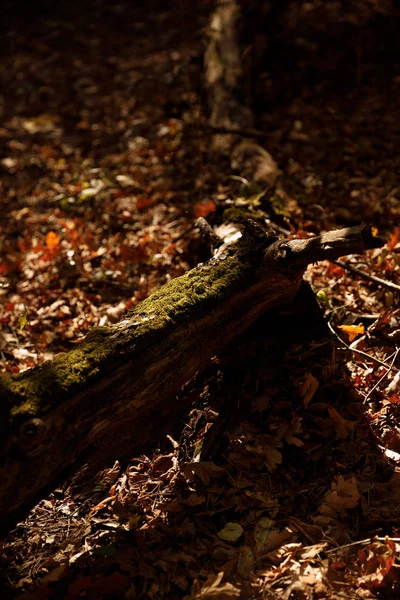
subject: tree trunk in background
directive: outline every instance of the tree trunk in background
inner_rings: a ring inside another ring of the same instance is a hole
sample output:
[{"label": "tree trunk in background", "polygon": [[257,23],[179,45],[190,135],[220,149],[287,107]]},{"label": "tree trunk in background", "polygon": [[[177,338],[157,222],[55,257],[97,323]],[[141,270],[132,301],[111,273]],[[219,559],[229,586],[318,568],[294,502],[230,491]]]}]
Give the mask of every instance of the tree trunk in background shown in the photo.
[{"label": "tree trunk in background", "polygon": [[140,304],[115,326],[94,328],[74,350],[36,368],[16,375],[5,375],[0,378],[0,423],[1,427],[0,458],[0,527],[4,532],[48,490],[86,462],[94,473],[118,458],[130,456],[145,443],[157,440],[166,418],[175,405],[174,396],[187,381],[264,312],[292,301],[301,286],[303,273],[309,263],[356,253],[381,245],[381,241],[371,235],[368,227],[358,227],[331,232],[308,240],[277,241],[275,234],[269,234],[249,221],[240,240],[220,248],[216,257],[165,285]]},{"label": "tree trunk in background", "polygon": [[265,49],[265,36],[255,35],[250,44],[245,40],[249,37],[248,31],[244,33],[245,26],[252,28],[252,15],[262,13],[261,7],[242,7],[238,0],[229,0],[218,5],[212,15],[208,32],[208,43],[205,55],[205,72],[204,77],[210,111],[210,125],[217,130],[237,131],[241,134],[227,133],[216,133],[213,144],[214,150],[230,155],[232,169],[252,182],[273,185],[280,172],[276,163],[264,147],[254,141],[252,137],[246,136],[246,132],[253,132],[254,122],[252,103],[253,57],[258,51],[262,53]]}]

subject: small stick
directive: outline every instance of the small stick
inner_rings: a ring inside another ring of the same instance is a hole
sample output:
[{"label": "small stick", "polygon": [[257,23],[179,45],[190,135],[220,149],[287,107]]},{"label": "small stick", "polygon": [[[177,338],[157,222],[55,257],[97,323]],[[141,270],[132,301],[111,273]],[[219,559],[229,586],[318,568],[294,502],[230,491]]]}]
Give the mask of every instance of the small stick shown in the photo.
[{"label": "small stick", "polygon": [[359,540],[351,543],[328,550],[325,550],[324,553],[327,554],[340,551],[349,548],[353,547],[357,545],[362,545],[372,543],[375,541],[385,542],[388,540],[398,543],[400,542],[400,538],[381,537],[375,536],[377,537],[362,539],[364,540]]},{"label": "small stick", "polygon": [[[372,394],[374,391],[387,376],[389,371],[387,371],[387,372],[383,374],[375,385],[371,388],[364,398],[364,402],[366,402]],[[400,349],[397,349],[393,354],[393,358],[390,367],[390,369],[392,369],[395,361],[400,350]]]},{"label": "small stick", "polygon": [[332,260],[333,263],[365,279],[385,287],[398,293],[400,292],[400,286],[394,283],[366,273],[347,263],[343,262],[339,260]]},{"label": "small stick", "polygon": [[387,369],[388,371],[393,370],[391,371],[399,372],[399,368],[398,370],[397,367],[391,366],[384,362],[372,356],[367,353],[357,349],[350,347],[337,333],[329,321],[328,322],[328,327],[341,343],[343,343],[347,349],[364,357]]}]

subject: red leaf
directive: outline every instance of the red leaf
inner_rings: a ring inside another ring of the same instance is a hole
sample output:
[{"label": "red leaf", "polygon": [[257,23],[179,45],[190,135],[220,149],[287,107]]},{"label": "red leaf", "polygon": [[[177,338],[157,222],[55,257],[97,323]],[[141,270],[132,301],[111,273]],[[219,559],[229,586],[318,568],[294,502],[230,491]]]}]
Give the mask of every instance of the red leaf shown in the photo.
[{"label": "red leaf", "polygon": [[0,274],[7,275],[9,271],[9,267],[7,263],[5,262],[1,262],[0,265]]},{"label": "red leaf", "polygon": [[398,394],[393,394],[388,398],[388,402],[393,403],[400,403],[400,398]]},{"label": "red leaf", "polygon": [[197,203],[194,207],[194,213],[196,218],[202,217],[206,217],[210,214],[216,211],[216,206],[212,200],[207,200],[209,201],[202,201]]},{"label": "red leaf", "polygon": [[155,200],[152,198],[138,198],[136,201],[136,207],[138,211],[141,211],[151,206],[155,203]]}]

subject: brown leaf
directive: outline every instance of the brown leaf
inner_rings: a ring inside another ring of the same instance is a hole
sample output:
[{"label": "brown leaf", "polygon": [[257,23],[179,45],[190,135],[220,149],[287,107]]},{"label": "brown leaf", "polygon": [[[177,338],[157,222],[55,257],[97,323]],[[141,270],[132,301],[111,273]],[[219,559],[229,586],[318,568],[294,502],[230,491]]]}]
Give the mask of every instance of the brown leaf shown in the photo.
[{"label": "brown leaf", "polygon": [[343,418],[335,408],[331,407],[328,410],[331,418],[334,422],[335,426],[336,436],[337,439],[345,439],[349,437],[352,433],[354,429],[355,423],[354,423]]},{"label": "brown leaf", "polygon": [[360,496],[357,485],[356,479],[353,475],[345,479],[341,474],[334,479],[331,485],[331,490],[326,493],[324,497],[324,501],[319,510],[320,513],[327,516],[333,516],[337,513],[343,512],[347,509],[354,508],[357,504],[361,496]]},{"label": "brown leaf", "polygon": [[186,464],[183,469],[185,474],[189,480],[193,480],[195,474],[205,485],[209,485],[211,483],[211,479],[219,477],[224,474],[224,470],[211,461],[202,461],[198,462],[194,462]]},{"label": "brown leaf", "polygon": [[310,373],[306,373],[304,380],[299,389],[299,393],[303,398],[303,402],[306,407],[313,397],[315,393],[319,386],[318,380]]},{"label": "brown leaf", "polygon": [[201,587],[197,581],[193,586],[190,596],[184,600],[201,600],[205,598],[209,598],[213,600],[230,600],[240,597],[240,589],[227,582],[222,583],[225,574],[222,572],[209,575],[205,583]]}]

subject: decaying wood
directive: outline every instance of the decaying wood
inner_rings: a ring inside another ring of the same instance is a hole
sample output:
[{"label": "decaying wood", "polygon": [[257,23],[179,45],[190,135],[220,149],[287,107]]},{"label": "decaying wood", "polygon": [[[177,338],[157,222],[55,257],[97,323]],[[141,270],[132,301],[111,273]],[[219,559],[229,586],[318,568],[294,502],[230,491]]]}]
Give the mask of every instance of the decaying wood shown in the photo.
[{"label": "decaying wood", "polygon": [[[242,17],[239,3],[235,0],[230,0],[218,4],[211,18],[208,33],[208,43],[205,54],[205,68],[204,79],[208,94],[208,98],[211,112],[209,124],[230,129],[235,128],[247,129],[253,127],[253,116],[249,104],[248,94],[249,90],[245,91],[247,78],[242,56],[240,40],[240,33]],[[220,149],[230,149],[236,138],[234,134],[226,134],[215,139],[215,145]]]},{"label": "decaying wood", "polygon": [[[210,126],[221,132],[215,135],[213,143],[214,149],[229,155],[232,169],[253,182],[258,182],[272,186],[280,173],[277,163],[264,147],[254,141],[254,126],[254,118],[251,107],[251,61],[246,65],[246,57],[249,58],[249,48],[243,47],[242,30],[244,23],[243,4],[235,0],[228,0],[217,4],[211,18],[208,30],[208,43],[205,55],[205,67],[204,78],[210,112]],[[245,134],[250,130],[250,135]]]},{"label": "decaying wood", "polygon": [[310,262],[357,253],[382,244],[372,236],[368,227],[357,227],[331,232],[309,240],[276,241],[276,237],[250,227],[237,242],[219,247],[218,256],[165,285],[140,304],[115,326],[94,328],[76,348],[34,369],[15,375],[4,375],[0,380],[1,465],[0,470],[0,526],[5,529],[28,510],[37,499],[69,469],[77,469],[85,463],[98,470],[118,458],[133,455],[141,445],[155,439],[166,416],[174,404],[174,394],[216,354],[267,310],[291,301],[299,290],[305,268]]}]

